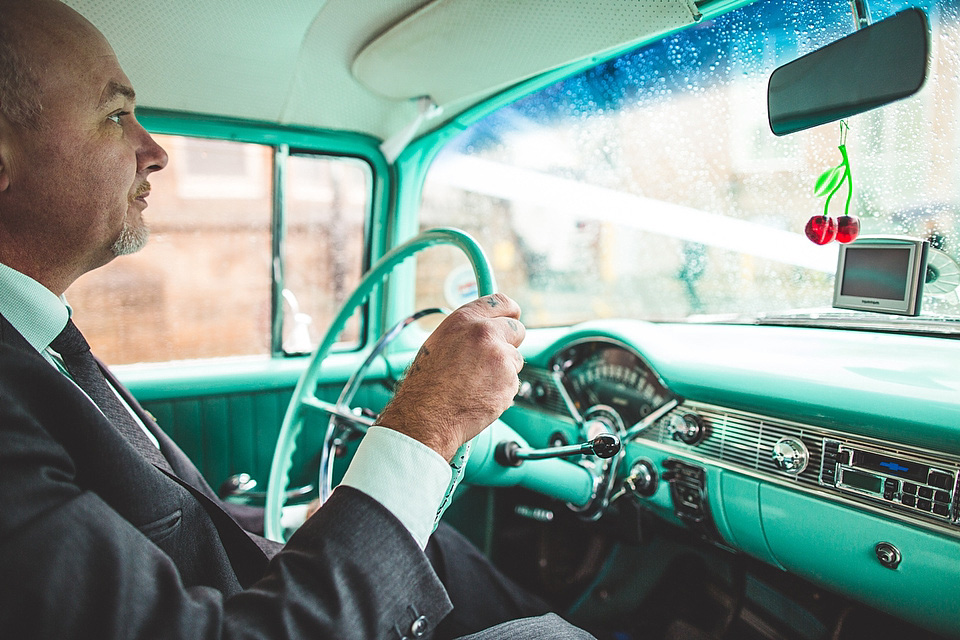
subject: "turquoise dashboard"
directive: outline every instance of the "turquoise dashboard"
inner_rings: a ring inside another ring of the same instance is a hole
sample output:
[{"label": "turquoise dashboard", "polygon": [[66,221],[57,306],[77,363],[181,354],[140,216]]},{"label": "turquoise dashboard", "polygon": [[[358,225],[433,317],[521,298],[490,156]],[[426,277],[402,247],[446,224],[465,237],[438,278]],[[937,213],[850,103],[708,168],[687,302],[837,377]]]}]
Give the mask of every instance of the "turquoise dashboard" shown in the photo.
[{"label": "turquoise dashboard", "polygon": [[568,329],[534,332],[522,349],[527,360],[516,405],[503,416],[531,445],[540,447],[587,439],[584,417],[604,411],[627,441],[612,501],[633,500],[644,513],[693,533],[707,543],[749,556],[929,629],[952,636],[960,631],[960,611],[954,605],[960,595],[960,538],[957,481],[960,464],[960,400],[959,343],[949,339],[807,328],[617,322],[595,322]]}]

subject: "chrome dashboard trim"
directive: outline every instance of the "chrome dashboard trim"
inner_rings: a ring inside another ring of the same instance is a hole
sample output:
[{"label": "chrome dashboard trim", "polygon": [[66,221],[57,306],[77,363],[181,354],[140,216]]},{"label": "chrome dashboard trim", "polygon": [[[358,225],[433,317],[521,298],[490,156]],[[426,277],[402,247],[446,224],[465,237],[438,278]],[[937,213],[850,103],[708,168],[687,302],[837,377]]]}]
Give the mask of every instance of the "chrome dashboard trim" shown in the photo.
[{"label": "chrome dashboard trim", "polygon": [[554,387],[561,399],[571,418],[581,424],[585,418],[581,415],[563,384],[562,379],[562,374],[556,370],[550,373],[550,378],[552,379]]},{"label": "chrome dashboard trim", "polygon": [[[820,443],[826,438],[839,441],[851,446],[868,447],[921,460],[939,468],[960,471],[960,457],[917,447],[898,445],[867,436],[854,435],[836,430],[693,401],[684,401],[673,412],[695,412],[708,421],[711,427],[711,434],[698,445],[689,446],[672,439],[667,429],[669,414],[630,444],[653,448],[673,456],[678,456],[850,506],[955,538],[960,538],[960,527],[955,523],[876,501],[868,497],[861,497],[819,484],[819,475],[822,461]],[[777,469],[769,455],[773,445],[780,437],[796,437],[804,443],[810,453],[810,463],[799,475],[790,475]]]}]

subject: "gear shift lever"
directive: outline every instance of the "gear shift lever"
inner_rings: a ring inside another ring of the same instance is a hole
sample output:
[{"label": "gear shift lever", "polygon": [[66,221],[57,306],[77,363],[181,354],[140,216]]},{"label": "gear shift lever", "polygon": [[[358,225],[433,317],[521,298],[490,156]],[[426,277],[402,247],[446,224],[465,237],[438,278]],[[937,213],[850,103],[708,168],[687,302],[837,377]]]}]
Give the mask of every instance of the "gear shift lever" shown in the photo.
[{"label": "gear shift lever", "polygon": [[604,433],[597,436],[592,440],[578,445],[571,445],[539,449],[521,448],[517,442],[511,441],[505,441],[498,444],[495,451],[495,460],[503,466],[519,466],[526,460],[539,460],[580,454],[585,455],[594,455],[600,458],[610,458],[616,455],[621,449],[621,442],[619,437],[611,433]]}]

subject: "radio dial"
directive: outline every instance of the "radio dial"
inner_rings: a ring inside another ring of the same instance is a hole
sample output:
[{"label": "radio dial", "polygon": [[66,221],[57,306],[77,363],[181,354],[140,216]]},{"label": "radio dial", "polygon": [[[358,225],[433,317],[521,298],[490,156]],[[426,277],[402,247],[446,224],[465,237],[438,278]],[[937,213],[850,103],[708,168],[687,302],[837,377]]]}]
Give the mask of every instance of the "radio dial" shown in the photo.
[{"label": "radio dial", "polygon": [[668,427],[672,435],[673,439],[681,441],[689,445],[697,445],[706,437],[707,431],[706,427],[701,418],[697,414],[691,413],[687,413],[682,415],[674,415],[669,418]]},{"label": "radio dial", "polygon": [[806,447],[800,439],[784,437],[777,441],[773,446],[771,456],[774,463],[778,468],[786,473],[793,475],[797,475],[805,469],[809,461],[809,453]]}]

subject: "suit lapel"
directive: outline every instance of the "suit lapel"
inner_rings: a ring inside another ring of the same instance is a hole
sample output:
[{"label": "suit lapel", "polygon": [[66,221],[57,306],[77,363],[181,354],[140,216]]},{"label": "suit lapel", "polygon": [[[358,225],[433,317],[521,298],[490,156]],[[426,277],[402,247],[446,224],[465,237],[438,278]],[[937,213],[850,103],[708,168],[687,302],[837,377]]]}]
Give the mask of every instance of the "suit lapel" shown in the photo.
[{"label": "suit lapel", "polygon": [[99,359],[98,364],[109,382],[120,394],[160,444],[161,451],[177,475],[170,474],[162,468],[156,467],[187,490],[197,499],[214,522],[240,583],[246,587],[261,577],[266,569],[267,557],[261,546],[254,541],[220,505],[219,499],[193,463],[179,447],[159,426],[151,414],[144,409],[129,391]]},{"label": "suit lapel", "polygon": [[12,325],[3,315],[0,315],[0,343],[13,347],[20,350],[25,351],[38,357],[42,357]]},{"label": "suit lapel", "polygon": [[[264,552],[230,516],[218,504],[217,499],[197,468],[173,441],[156,423],[152,417],[103,363],[97,360],[108,381],[120,394],[158,441],[162,452],[180,478],[152,465],[148,467],[160,471],[189,492],[201,505],[212,521],[220,537],[238,579],[243,586],[247,586],[262,576],[267,564],[267,558]],[[0,343],[22,351],[25,357],[39,358],[45,366],[51,366],[4,317],[0,313]]]},{"label": "suit lapel", "polygon": [[214,494],[194,464],[179,447],[157,423],[151,414],[145,410],[130,392],[116,377],[109,368],[98,359],[98,363],[108,381],[119,393],[123,399],[160,444],[160,450],[178,476],[203,492],[211,498]]}]

